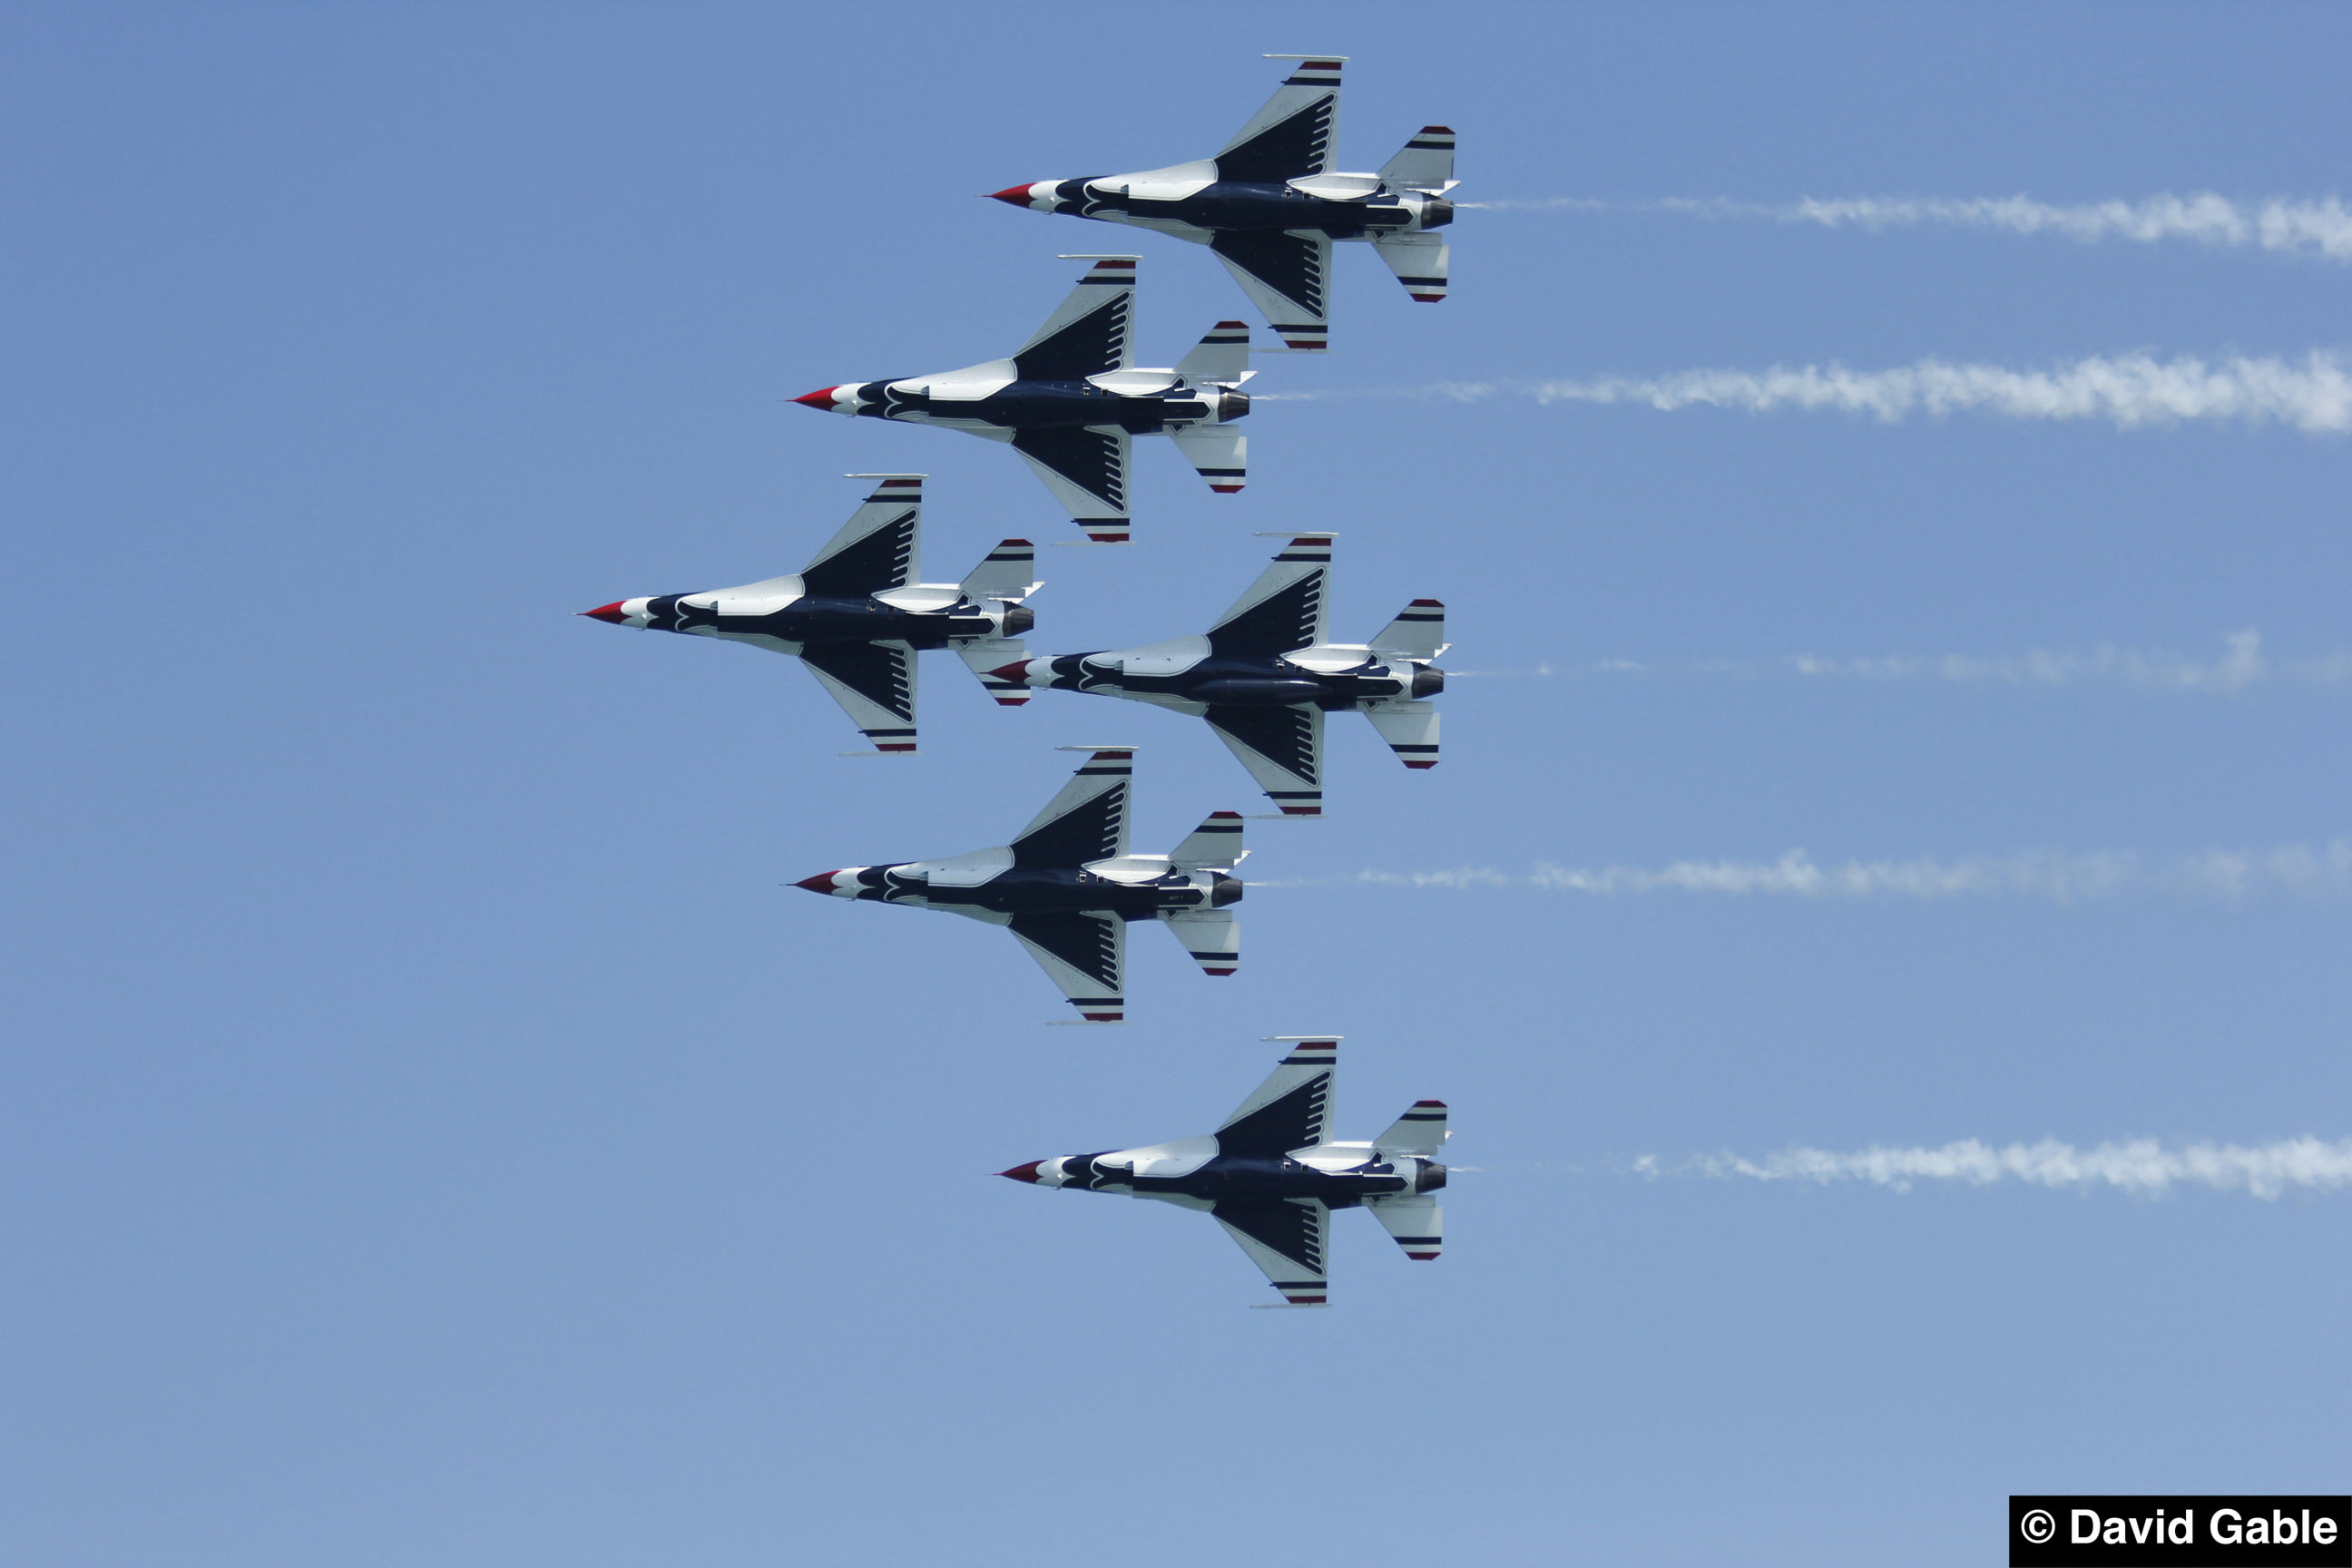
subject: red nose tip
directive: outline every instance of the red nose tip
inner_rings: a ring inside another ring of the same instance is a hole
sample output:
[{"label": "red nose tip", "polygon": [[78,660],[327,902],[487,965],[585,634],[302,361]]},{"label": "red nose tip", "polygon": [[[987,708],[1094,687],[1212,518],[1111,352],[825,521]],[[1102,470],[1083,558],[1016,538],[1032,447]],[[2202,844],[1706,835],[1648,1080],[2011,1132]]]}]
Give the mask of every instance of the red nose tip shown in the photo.
[{"label": "red nose tip", "polygon": [[834,878],[838,875],[838,871],[828,871],[797,881],[794,886],[813,892],[829,895],[835,891]]},{"label": "red nose tip", "polygon": [[998,1173],[1001,1176],[1032,1184],[1036,1183],[1043,1161],[1034,1161]]},{"label": "red nose tip", "polygon": [[623,607],[624,602],[615,602],[609,605],[577,614],[611,624],[624,624],[627,618]]},{"label": "red nose tip", "polygon": [[989,194],[991,198],[1012,205],[1026,207],[1030,205],[1030,195],[1031,185],[1024,184]]},{"label": "red nose tip", "polygon": [[793,398],[793,402],[824,411],[831,411],[834,405],[834,394],[840,389],[837,385],[823,389]]},{"label": "red nose tip", "polygon": [[1014,683],[1025,683],[1027,668],[1029,661],[1024,659],[1010,663],[987,672],[991,678]]}]

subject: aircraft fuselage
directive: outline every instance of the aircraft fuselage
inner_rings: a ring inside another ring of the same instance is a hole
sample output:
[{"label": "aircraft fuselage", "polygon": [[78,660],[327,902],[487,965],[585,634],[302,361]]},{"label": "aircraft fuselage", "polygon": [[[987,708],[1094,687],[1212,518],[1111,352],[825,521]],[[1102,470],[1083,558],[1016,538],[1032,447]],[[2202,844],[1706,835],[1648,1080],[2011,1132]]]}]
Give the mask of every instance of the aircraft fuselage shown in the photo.
[{"label": "aircraft fuselage", "polygon": [[1147,673],[1122,668],[1119,654],[1061,655],[1051,659],[1051,689],[1219,706],[1287,706],[1308,704],[1331,711],[1347,711],[1363,704],[1425,697],[1443,689],[1444,675],[1431,665],[1387,664],[1369,658],[1356,668],[1334,671],[1308,669],[1278,656],[1207,655],[1181,670]]},{"label": "aircraft fuselage", "polygon": [[1014,430],[1113,426],[1138,435],[1159,434],[1173,428],[1210,422],[1224,423],[1245,416],[1249,406],[1248,395],[1236,390],[1206,391],[1181,386],[1160,393],[1117,394],[1081,381],[1017,380],[979,398],[936,398],[899,382],[871,382],[855,387],[856,416],[915,422],[982,425]]},{"label": "aircraft fuselage", "polygon": [[1050,210],[1066,215],[1150,226],[1181,226],[1211,232],[1321,231],[1336,240],[1367,239],[1444,226],[1454,220],[1454,205],[1443,197],[1412,193],[1391,193],[1360,201],[1339,201],[1309,195],[1284,184],[1214,181],[1188,195],[1171,199],[1155,199],[1125,193],[1118,188],[1134,176],[1105,176],[1061,182],[1053,188]]},{"label": "aircraft fuselage", "polygon": [[662,595],[646,601],[643,614],[646,627],[770,647],[790,643],[794,648],[816,644],[902,641],[919,650],[947,647],[952,641],[1016,636],[1034,625],[1034,613],[1017,605],[1000,616],[964,602],[943,611],[914,611],[866,595],[841,597],[803,596],[763,614],[730,614],[681,602],[695,595]]},{"label": "aircraft fuselage", "polygon": [[1180,910],[1218,909],[1240,900],[1244,888],[1238,879],[1214,871],[1189,872],[1174,868],[1149,880],[1116,880],[1082,868],[1012,867],[973,885],[935,883],[915,862],[858,868],[854,874],[857,900],[1013,915],[1106,911],[1129,921],[1148,920]]}]

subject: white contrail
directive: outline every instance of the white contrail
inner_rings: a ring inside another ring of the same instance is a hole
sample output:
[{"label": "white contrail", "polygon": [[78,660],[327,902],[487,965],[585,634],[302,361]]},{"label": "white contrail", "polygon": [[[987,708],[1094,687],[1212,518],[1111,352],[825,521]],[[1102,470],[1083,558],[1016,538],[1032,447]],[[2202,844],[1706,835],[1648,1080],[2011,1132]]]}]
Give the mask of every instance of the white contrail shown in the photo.
[{"label": "white contrail", "polygon": [[1814,1183],[1860,1181],[1906,1192],[1916,1182],[1936,1181],[1987,1185],[2009,1180],[2053,1188],[2112,1187],[2145,1195],[2160,1195],[2181,1184],[2275,1199],[2290,1190],[2332,1191],[2352,1185],[2352,1139],[2330,1142],[2306,1136],[2252,1146],[2197,1142],[2170,1149],[2149,1138],[2083,1148],[2054,1141],[1995,1146],[1972,1139],[1934,1147],[1874,1147],[1847,1153],[1800,1146],[1755,1162],[1731,1153],[1703,1157],[1673,1168],[1648,1155],[1634,1162],[1635,1173],[1654,1176],[1685,1169],[1712,1177]]},{"label": "white contrail", "polygon": [[2053,234],[2087,244],[2113,237],[2150,244],[2182,239],[2217,247],[2247,247],[2352,263],[2352,213],[2338,197],[2239,202],[2210,193],[2060,205],[2024,197],[1949,199],[1897,197],[1810,198],[1780,205],[1717,198],[1669,198],[1627,201],[1573,198],[1455,204],[1495,210],[1561,210],[1667,213],[1703,218],[1755,218],[1871,230],[1921,226],[1990,228],[2031,235]]},{"label": "white contrail", "polygon": [[2223,652],[2208,661],[2177,653],[2102,645],[2087,652],[2032,648],[2017,654],[1834,656],[1802,653],[1772,662],[1703,658],[1670,664],[1615,658],[1570,665],[1539,664],[1528,668],[1448,670],[1449,679],[1575,678],[1587,675],[1693,675],[1754,679],[1783,674],[1811,679],[1854,679],[1885,684],[1919,679],[1961,684],[1999,684],[2032,688],[2116,686],[2160,691],[2233,696],[2266,684],[2352,687],[2352,651],[2304,658],[2274,658],[2266,653],[2259,631],[2249,628],[2222,635]]},{"label": "white contrail", "polygon": [[2105,421],[2125,429],[2195,420],[2282,425],[2313,435],[2352,432],[2352,367],[2334,351],[2313,351],[2301,361],[2233,356],[2210,362],[2192,356],[2161,361],[2149,354],[2086,357],[2043,371],[1929,359],[1891,369],[1859,371],[1839,364],[1770,367],[1760,372],[1706,367],[1650,377],[1442,382],[1425,385],[1260,395],[1260,400],[1318,401],[1347,397],[1410,398],[1475,403],[1506,395],[1528,396],[1539,403],[1636,404],[1668,412],[1699,405],[1759,413],[1788,407],[1867,415],[1885,424],[1965,412],[2026,419]]},{"label": "white contrail", "polygon": [[1921,901],[1975,896],[2018,897],[2068,903],[2134,894],[2231,900],[2276,894],[2324,899],[2352,896],[2352,839],[2337,838],[2317,847],[2297,844],[2249,851],[2212,849],[2153,864],[2132,851],[2074,853],[2043,850],[1989,858],[1849,860],[1824,865],[1797,847],[1770,861],[1683,860],[1658,867],[1570,867],[1542,861],[1523,873],[1480,866],[1421,871],[1366,869],[1338,880],[1351,884],[1427,889],[1524,889],[1607,897],[1657,893],[1698,893],[1826,900],[1908,899]]}]

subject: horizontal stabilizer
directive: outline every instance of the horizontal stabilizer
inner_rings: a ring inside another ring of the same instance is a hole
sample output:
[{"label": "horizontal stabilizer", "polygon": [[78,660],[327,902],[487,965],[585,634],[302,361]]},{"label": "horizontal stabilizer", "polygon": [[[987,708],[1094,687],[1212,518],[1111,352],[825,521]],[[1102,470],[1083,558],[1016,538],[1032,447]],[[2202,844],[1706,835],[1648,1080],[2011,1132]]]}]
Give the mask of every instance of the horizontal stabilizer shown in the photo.
[{"label": "horizontal stabilizer", "polygon": [[1034,594],[1044,584],[1034,580],[1034,549],[1031,542],[1024,539],[1008,539],[1001,542],[961,583],[962,595],[977,603],[992,600],[1017,603]]},{"label": "horizontal stabilizer", "polygon": [[1163,916],[1164,921],[1205,974],[1214,977],[1231,976],[1238,966],[1238,921],[1230,911],[1220,910],[1189,910]]},{"label": "horizontal stabilizer", "polygon": [[1419,1194],[1408,1196],[1380,1197],[1368,1200],[1364,1205],[1383,1226],[1411,1259],[1433,1260],[1441,1255],[1443,1241],[1443,1208],[1432,1195]]},{"label": "horizontal stabilizer", "polygon": [[1446,650],[1444,605],[1436,599],[1414,599],[1401,614],[1374,636],[1370,645],[1375,651],[1421,660],[1434,659]]},{"label": "horizontal stabilizer", "polygon": [[1440,193],[1454,182],[1455,134],[1449,127],[1425,125],[1378,172],[1381,181],[1392,190],[1411,189]]},{"label": "horizontal stabilizer", "polygon": [[1218,811],[1213,813],[1169,854],[1171,861],[1181,869],[1210,868],[1230,869],[1244,857],[1243,817],[1234,811]]},{"label": "horizontal stabilizer", "polygon": [[1174,368],[1178,376],[1190,384],[1237,385],[1249,378],[1250,331],[1244,321],[1219,321]]},{"label": "horizontal stabilizer", "polygon": [[1374,1141],[1374,1147],[1384,1155],[1400,1153],[1434,1156],[1449,1136],[1448,1108],[1443,1101],[1420,1100]]},{"label": "horizontal stabilizer", "polygon": [[1449,249],[1445,242],[1436,236],[1424,232],[1386,237],[1373,241],[1374,248],[1416,301],[1435,302],[1445,299],[1448,287]]},{"label": "horizontal stabilizer", "polygon": [[1425,701],[1391,702],[1364,710],[1370,721],[1400,759],[1410,769],[1429,769],[1439,762],[1439,715],[1433,705]]},{"label": "horizontal stabilizer", "polygon": [[1021,706],[1030,700],[1031,690],[1024,683],[1009,680],[994,672],[1025,661],[1025,645],[1017,639],[973,639],[955,642],[954,648],[1000,706]]},{"label": "horizontal stabilizer", "polygon": [[1246,484],[1246,437],[1225,425],[1201,425],[1172,429],[1168,433],[1176,447],[1217,494],[1238,493]]}]

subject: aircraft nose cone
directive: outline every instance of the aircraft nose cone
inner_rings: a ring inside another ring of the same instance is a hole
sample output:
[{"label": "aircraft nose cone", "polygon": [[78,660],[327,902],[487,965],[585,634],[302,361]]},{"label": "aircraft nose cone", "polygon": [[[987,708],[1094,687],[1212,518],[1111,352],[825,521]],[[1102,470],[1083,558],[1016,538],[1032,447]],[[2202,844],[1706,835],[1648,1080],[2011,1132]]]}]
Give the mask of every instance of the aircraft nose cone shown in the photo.
[{"label": "aircraft nose cone", "polygon": [[1024,659],[1012,662],[989,671],[989,676],[993,679],[1025,685],[1030,660]]},{"label": "aircraft nose cone", "polygon": [[989,198],[1026,208],[1030,204],[1032,184],[1024,184],[989,194]]},{"label": "aircraft nose cone", "polygon": [[796,881],[793,886],[819,894],[831,895],[836,891],[835,879],[839,874],[837,870],[819,874]]},{"label": "aircraft nose cone", "polygon": [[1036,1184],[1043,1161],[1034,1161],[996,1173],[1002,1176],[1026,1183]]},{"label": "aircraft nose cone", "polygon": [[790,401],[822,411],[832,412],[835,405],[835,395],[840,388],[838,384],[801,395]]},{"label": "aircraft nose cone", "polygon": [[614,625],[624,624],[627,618],[624,607],[625,602],[614,602],[604,606],[578,613],[582,616]]}]

